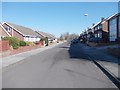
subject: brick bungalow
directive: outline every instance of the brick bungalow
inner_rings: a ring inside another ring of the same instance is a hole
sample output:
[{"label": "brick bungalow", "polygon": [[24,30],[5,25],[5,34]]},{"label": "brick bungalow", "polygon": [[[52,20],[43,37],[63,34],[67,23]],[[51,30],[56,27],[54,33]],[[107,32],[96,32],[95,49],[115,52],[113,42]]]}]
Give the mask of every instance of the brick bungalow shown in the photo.
[{"label": "brick bungalow", "polygon": [[3,25],[2,26],[5,28],[6,32],[7,32],[12,36],[24,41],[33,42],[39,41],[41,37],[40,36],[40,35],[36,33],[36,32],[29,28],[19,25],[18,25],[11,23],[5,22],[1,24]]},{"label": "brick bungalow", "polygon": [[43,37],[47,37],[49,42],[53,42],[57,39],[56,38],[54,35],[50,34],[40,31],[36,31],[36,33],[37,33]]},{"label": "brick bungalow", "polygon": [[49,38],[50,41],[55,42],[57,41],[57,39],[54,35],[50,34],[48,34]]},{"label": "brick bungalow", "polygon": [[118,41],[119,40],[120,42],[120,13],[116,13],[118,14],[115,14],[107,18],[108,24],[109,36],[109,40],[110,42],[114,41]]},{"label": "brick bungalow", "polygon": [[0,41],[2,37],[11,37],[11,36],[5,29],[2,25],[0,22]]},{"label": "brick bungalow", "polygon": [[6,37],[11,37],[11,36],[4,28],[0,22],[0,52],[5,51],[10,49],[9,45],[9,41],[2,41],[1,38]]}]

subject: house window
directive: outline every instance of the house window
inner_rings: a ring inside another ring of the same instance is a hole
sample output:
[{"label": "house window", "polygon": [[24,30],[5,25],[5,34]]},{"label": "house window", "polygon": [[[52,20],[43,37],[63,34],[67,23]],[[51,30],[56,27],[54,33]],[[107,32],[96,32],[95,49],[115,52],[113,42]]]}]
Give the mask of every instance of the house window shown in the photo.
[{"label": "house window", "polygon": [[95,34],[95,38],[97,38],[97,34]]},{"label": "house window", "polygon": [[102,38],[102,32],[98,32],[98,37],[101,38]]},{"label": "house window", "polygon": [[102,29],[102,25],[100,25],[99,28]]},{"label": "house window", "polygon": [[98,24],[98,29],[99,31],[100,27]]},{"label": "house window", "polygon": [[13,28],[9,27],[4,28],[8,31],[6,32],[11,32],[11,29]]},{"label": "house window", "polygon": [[88,33],[87,38],[90,38],[90,34],[89,35]]},{"label": "house window", "polygon": [[95,32],[97,29],[97,27],[95,27]]}]

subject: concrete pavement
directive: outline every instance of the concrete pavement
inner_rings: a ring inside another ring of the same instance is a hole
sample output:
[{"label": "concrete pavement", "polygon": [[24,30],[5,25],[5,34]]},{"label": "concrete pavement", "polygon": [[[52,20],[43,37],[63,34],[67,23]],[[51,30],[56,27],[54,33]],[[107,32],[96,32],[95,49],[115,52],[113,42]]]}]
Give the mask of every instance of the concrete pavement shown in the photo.
[{"label": "concrete pavement", "polygon": [[59,45],[51,49],[49,49],[31,56],[24,59],[23,62],[17,63],[11,66],[7,67],[3,69],[3,88],[116,88],[116,87],[106,76],[93,62],[88,59],[87,55],[83,52],[82,48],[78,45],[70,47],[69,46],[69,45],[65,43],[60,45]]},{"label": "concrete pavement", "polygon": [[0,69],[13,64],[23,60],[26,58],[41,52],[45,50],[50,49],[56,46],[57,45],[61,44],[62,42],[55,44],[45,47],[31,50],[31,51],[24,52],[17,54],[6,57],[0,58],[0,64],[1,62],[0,66]]},{"label": "concrete pavement", "polygon": [[119,73],[118,69],[119,71],[118,66],[118,58],[112,56],[106,53],[105,53],[103,49],[102,50],[99,48],[94,47],[90,47],[84,44],[79,44],[81,48],[82,46],[83,51],[88,55],[94,59],[96,61],[109,72],[116,77],[119,78],[119,77],[118,71]]}]

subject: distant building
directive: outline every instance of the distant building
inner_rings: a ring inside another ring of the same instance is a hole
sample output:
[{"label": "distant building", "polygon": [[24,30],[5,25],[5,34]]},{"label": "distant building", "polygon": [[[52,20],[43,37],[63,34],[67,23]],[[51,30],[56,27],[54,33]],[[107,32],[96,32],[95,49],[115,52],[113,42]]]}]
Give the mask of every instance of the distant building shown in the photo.
[{"label": "distant building", "polygon": [[91,28],[88,28],[87,33],[87,40],[88,40],[93,37],[93,32]]},{"label": "distant building", "polygon": [[49,42],[55,42],[56,41],[56,37],[54,35],[40,31],[36,31],[36,33],[37,33],[43,37],[45,37],[43,38],[47,37]]}]

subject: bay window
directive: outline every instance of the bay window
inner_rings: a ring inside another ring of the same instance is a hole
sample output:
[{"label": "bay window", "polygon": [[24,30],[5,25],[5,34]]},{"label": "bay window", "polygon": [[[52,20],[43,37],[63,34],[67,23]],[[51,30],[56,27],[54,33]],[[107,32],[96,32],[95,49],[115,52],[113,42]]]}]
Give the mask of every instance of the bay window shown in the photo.
[{"label": "bay window", "polygon": [[118,25],[118,35],[120,38],[120,15],[118,19],[119,20],[118,23],[119,27]]},{"label": "bay window", "polygon": [[117,37],[117,19],[115,17],[113,20],[112,18],[109,22],[109,33],[110,31],[109,36],[110,41],[115,41]]}]

